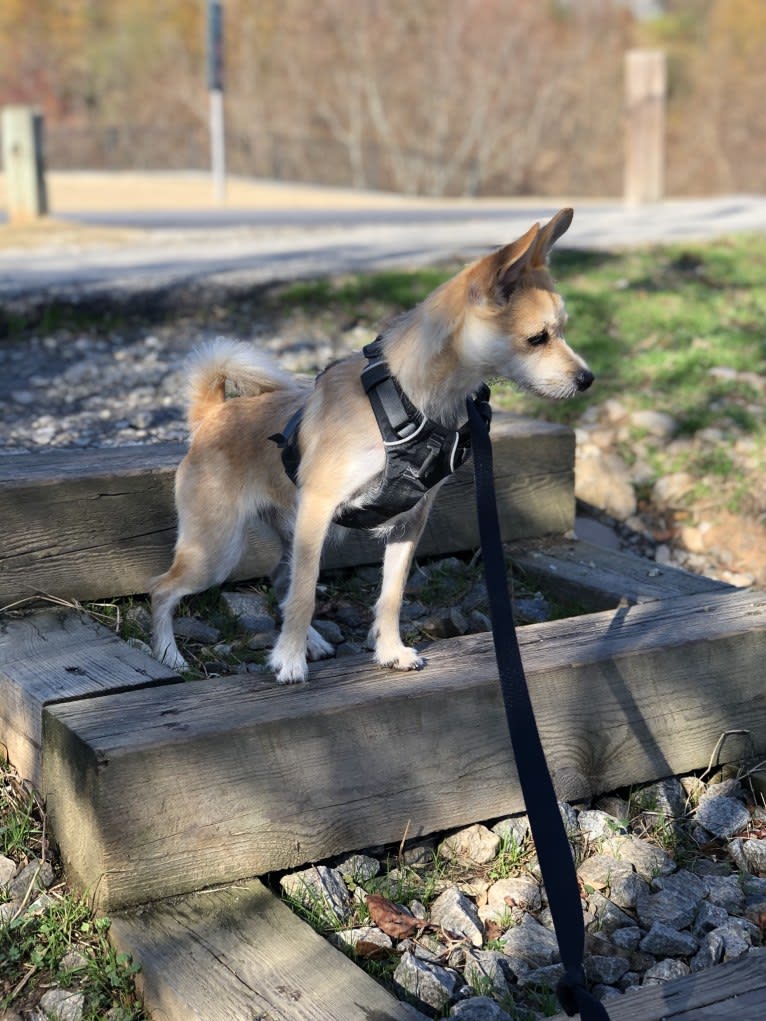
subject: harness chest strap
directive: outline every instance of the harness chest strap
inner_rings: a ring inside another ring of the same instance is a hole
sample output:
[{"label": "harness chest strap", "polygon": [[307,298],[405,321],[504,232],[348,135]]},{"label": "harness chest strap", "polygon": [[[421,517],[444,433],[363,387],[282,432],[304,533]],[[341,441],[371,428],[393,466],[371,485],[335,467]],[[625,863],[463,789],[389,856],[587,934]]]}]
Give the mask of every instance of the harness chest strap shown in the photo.
[{"label": "harness chest strap", "polygon": [[[470,454],[470,430],[467,422],[457,430],[448,430],[425,416],[412,403],[397,382],[383,356],[381,338],[362,349],[369,362],[361,374],[361,380],[376,418],[386,451],[386,466],[376,490],[364,506],[347,508],[334,519],[346,527],[371,528],[380,525],[413,506],[431,488],[462,465]],[[300,457],[298,437],[302,413],[299,409],[289,420],[282,433],[269,437],[281,447],[283,464],[289,477],[296,483]],[[483,383],[478,392],[470,398],[484,421],[490,422],[489,389]]]}]

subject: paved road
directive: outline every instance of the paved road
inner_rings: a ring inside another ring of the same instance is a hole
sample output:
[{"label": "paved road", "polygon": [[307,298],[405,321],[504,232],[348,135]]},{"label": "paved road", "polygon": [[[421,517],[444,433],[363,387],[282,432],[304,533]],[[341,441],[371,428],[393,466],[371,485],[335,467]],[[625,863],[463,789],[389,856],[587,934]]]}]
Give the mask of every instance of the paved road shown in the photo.
[{"label": "paved road", "polygon": [[[222,283],[251,284],[350,271],[423,264],[454,255],[468,257],[515,238],[531,224],[555,212],[554,206],[506,203],[489,206],[446,205],[440,209],[309,211],[258,210],[190,213],[94,214],[68,217],[86,223],[144,227],[146,231],[141,240],[117,246],[83,247],[75,251],[50,249],[0,252],[0,297],[62,292],[123,293],[160,289],[200,279]],[[743,231],[766,232],[766,196],[734,196],[703,200],[676,201],[632,209],[619,204],[586,202],[577,208],[574,223],[560,245],[596,249],[674,240],[702,239]]]}]

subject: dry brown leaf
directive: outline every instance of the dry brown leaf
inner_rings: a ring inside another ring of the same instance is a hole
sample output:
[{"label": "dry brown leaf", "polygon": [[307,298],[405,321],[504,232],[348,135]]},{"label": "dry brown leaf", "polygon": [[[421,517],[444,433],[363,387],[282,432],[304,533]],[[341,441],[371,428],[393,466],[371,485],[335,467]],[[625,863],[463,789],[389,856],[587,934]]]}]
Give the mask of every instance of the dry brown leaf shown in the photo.
[{"label": "dry brown leaf", "polygon": [[386,956],[393,951],[388,948],[369,940],[360,939],[355,943],[353,948],[356,956],[368,960],[378,959]]},{"label": "dry brown leaf", "polygon": [[396,904],[379,894],[371,894],[366,896],[366,902],[372,921],[385,933],[391,937],[397,939],[406,938],[419,929],[424,927],[426,923],[401,910]]}]

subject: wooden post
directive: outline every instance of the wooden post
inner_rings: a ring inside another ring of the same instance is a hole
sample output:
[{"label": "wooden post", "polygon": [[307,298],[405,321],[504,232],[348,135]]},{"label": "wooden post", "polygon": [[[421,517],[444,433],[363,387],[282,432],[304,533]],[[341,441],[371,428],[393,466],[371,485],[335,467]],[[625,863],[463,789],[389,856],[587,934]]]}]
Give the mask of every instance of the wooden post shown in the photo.
[{"label": "wooden post", "polygon": [[211,163],[214,202],[221,206],[225,201],[225,135],[224,128],[223,81],[224,61],[223,8],[221,0],[207,0],[207,42],[210,131]]},{"label": "wooden post", "polygon": [[24,221],[44,216],[48,211],[43,152],[43,114],[31,107],[19,106],[10,106],[3,109],[2,116],[3,163],[6,181],[8,216],[10,221]]},{"label": "wooden post", "polygon": [[624,194],[625,203],[632,205],[660,201],[664,193],[664,137],[666,82],[666,56],[663,51],[634,49],[627,52],[625,62],[625,87],[626,109]]}]

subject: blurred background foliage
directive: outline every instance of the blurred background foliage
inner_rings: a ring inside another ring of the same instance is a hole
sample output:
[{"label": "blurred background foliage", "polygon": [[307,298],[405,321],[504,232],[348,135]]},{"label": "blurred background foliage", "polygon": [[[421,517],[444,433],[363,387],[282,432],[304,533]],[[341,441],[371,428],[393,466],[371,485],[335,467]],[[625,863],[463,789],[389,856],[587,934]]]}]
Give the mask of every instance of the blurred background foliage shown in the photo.
[{"label": "blurred background foliage", "polygon": [[[623,58],[631,46],[660,47],[669,55],[666,192],[671,196],[765,191],[766,1],[754,0],[417,0],[225,0],[227,163],[232,173],[436,195],[613,195],[621,193],[623,157]],[[50,169],[201,169],[208,166],[208,109],[205,73],[205,2],[201,0],[4,0],[0,6],[0,104],[35,104],[46,113],[46,159]]]}]

